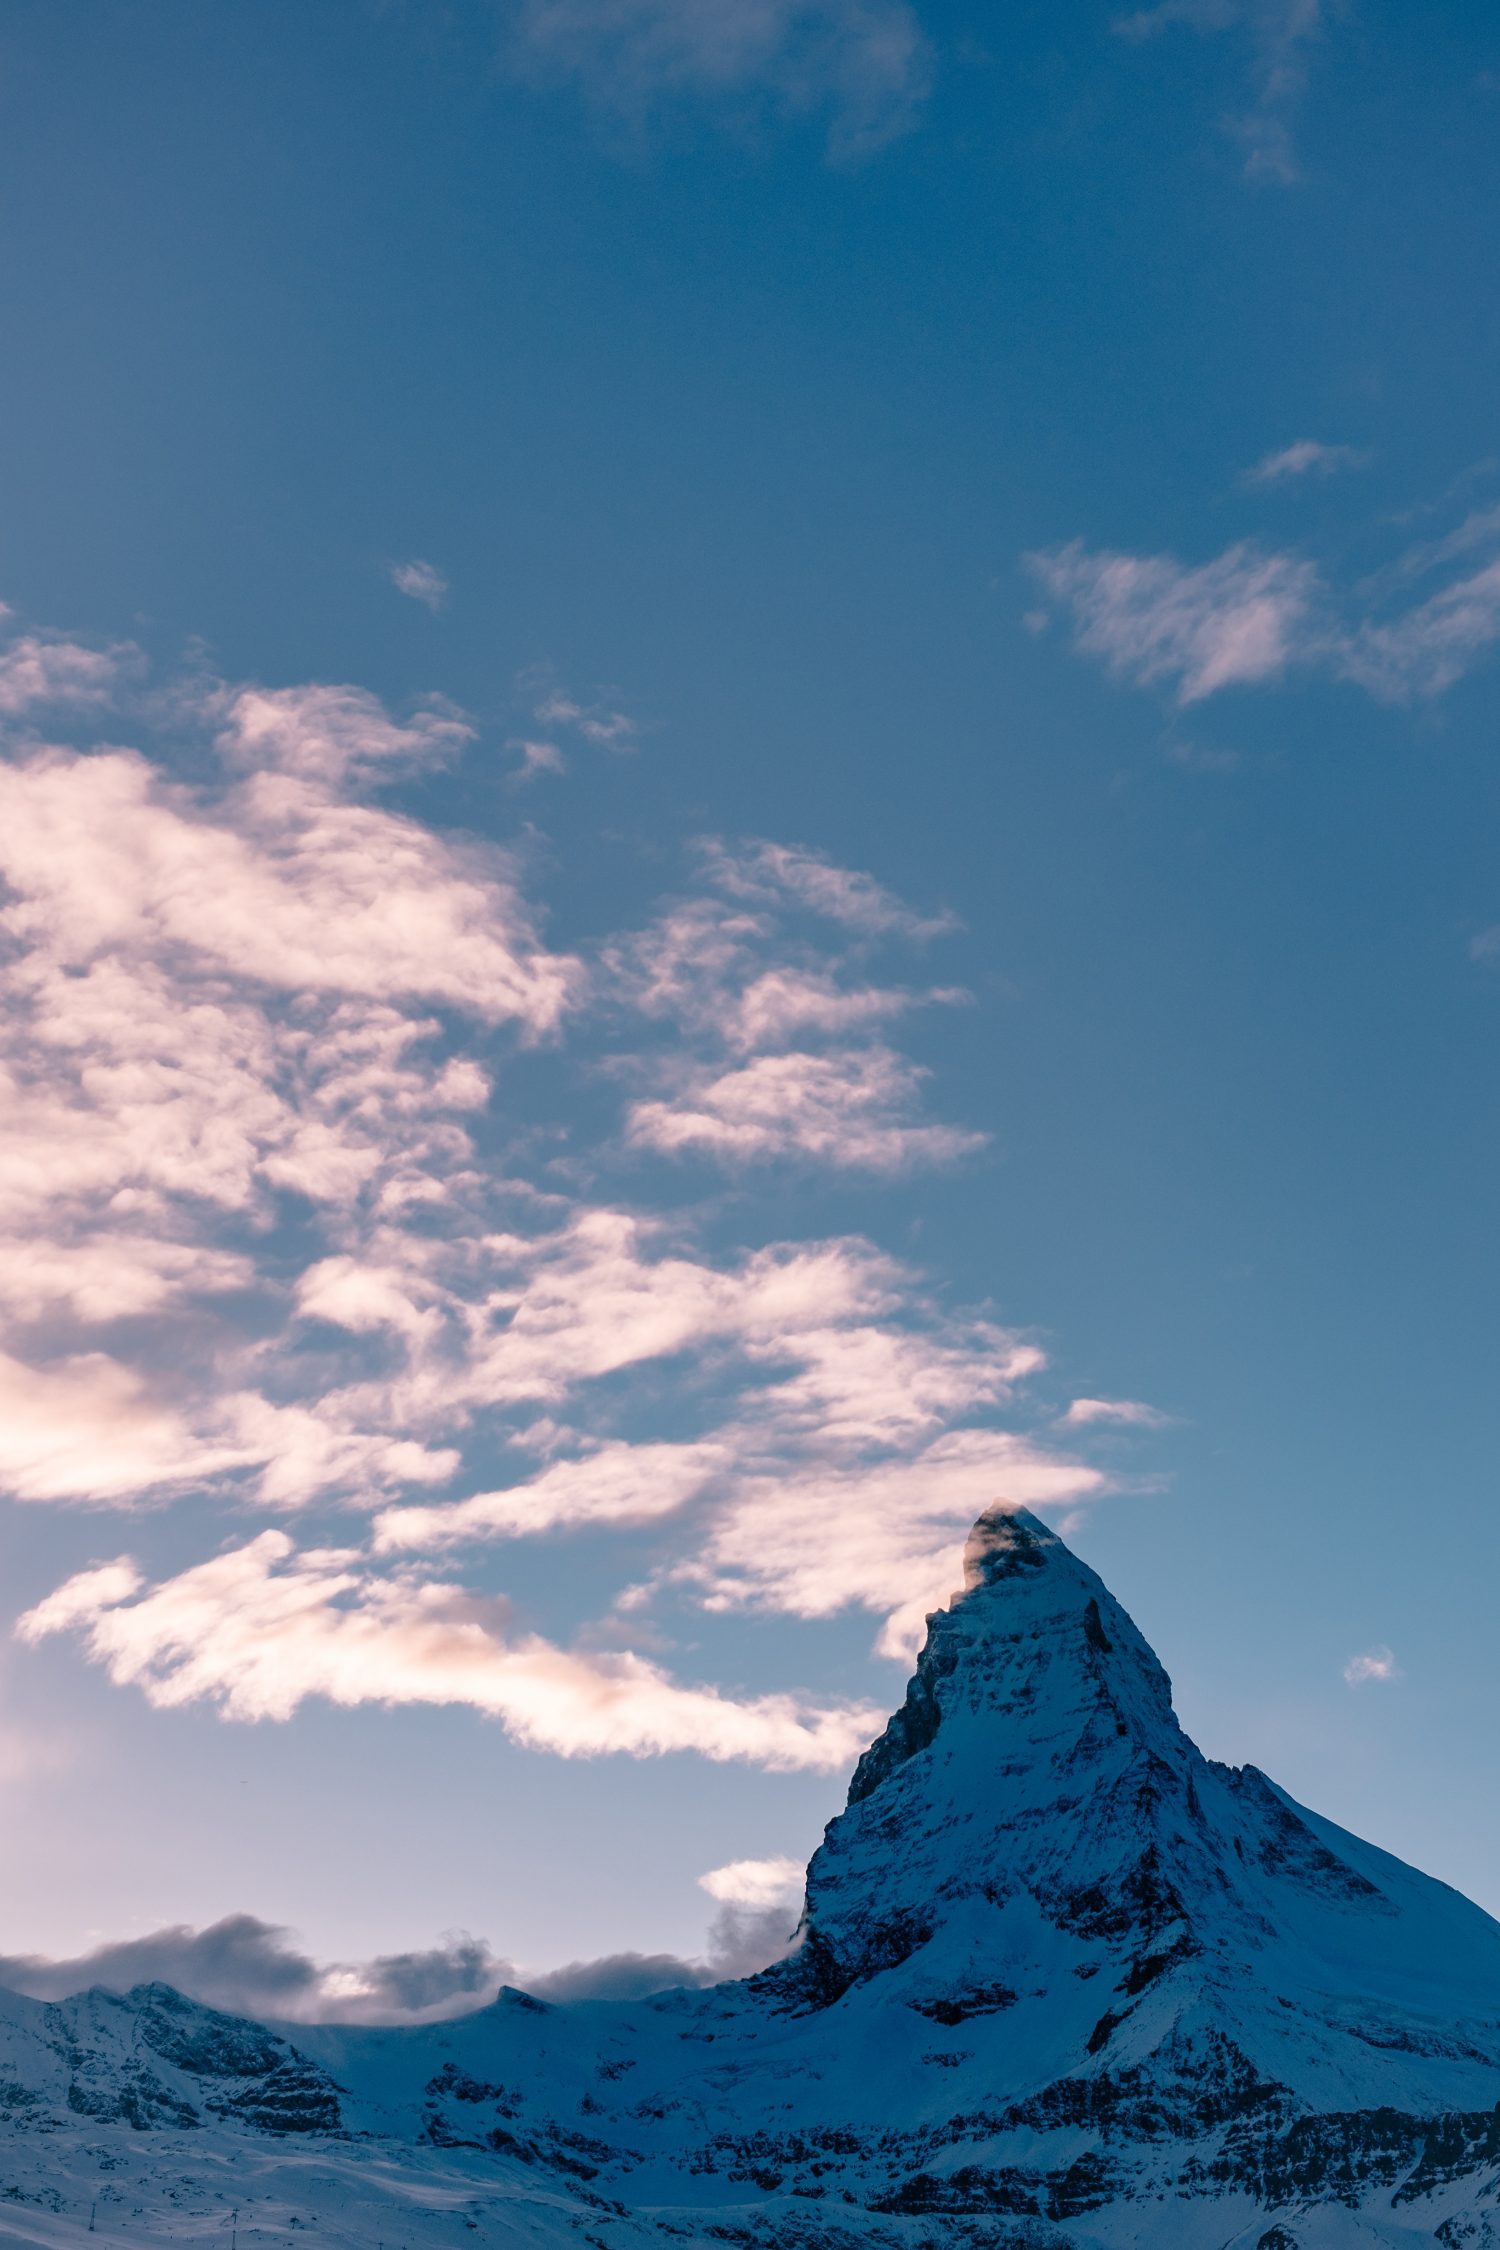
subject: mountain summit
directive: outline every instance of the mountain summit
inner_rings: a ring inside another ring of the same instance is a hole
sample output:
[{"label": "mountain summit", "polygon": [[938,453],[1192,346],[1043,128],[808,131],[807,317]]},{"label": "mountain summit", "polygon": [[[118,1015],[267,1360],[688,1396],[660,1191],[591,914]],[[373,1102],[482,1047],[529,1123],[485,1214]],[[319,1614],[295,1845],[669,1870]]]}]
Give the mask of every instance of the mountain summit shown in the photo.
[{"label": "mountain summit", "polygon": [[1500,2250],[1500,1926],[1456,1893],[1300,1807],[1257,1770],[1207,1761],[1179,1728],[1162,1665],[1102,1582],[1034,1516],[993,1510],[974,1527],[961,1591],[935,1615],[902,1707],[864,1756],[809,1868],[804,1914],[787,1957],[745,1983],[557,2007],[512,1991],[467,2019],[418,2030],[266,2029],[214,2014],[161,1987],[47,2005],[11,1998],[0,2021],[0,2164],[15,2181],[0,2233],[62,2248],[96,2204],[95,2230],[138,2244],[142,2228],[197,2241],[255,2197],[260,2235],[314,2222],[326,2243],[452,2244],[455,2221],[501,2244],[750,2244],[803,2250],[1334,2250],[1440,2242],[1446,2250]]}]

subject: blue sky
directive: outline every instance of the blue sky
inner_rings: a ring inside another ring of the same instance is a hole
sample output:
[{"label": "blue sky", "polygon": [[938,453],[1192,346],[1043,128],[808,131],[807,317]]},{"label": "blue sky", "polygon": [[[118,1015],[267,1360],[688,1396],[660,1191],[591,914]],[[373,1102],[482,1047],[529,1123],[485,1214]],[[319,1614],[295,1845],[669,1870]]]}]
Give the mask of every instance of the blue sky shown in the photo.
[{"label": "blue sky", "polygon": [[1049,1504],[1158,1646],[1191,1731],[1494,1909],[1495,1130],[1500,906],[1491,710],[1500,619],[1495,238],[1500,40],[1488,10],[1194,0],[1138,14],[878,0],[414,0],[382,7],[17,5],[1,39],[0,623],[6,1015],[4,1575],[0,1705],[7,1955],[58,1957],[244,1911],[343,1965],[427,1950],[434,2006],[460,1929],[529,1973],[624,1949],[701,1954],[716,1910],[760,1911],[777,1874],[709,1871],[805,1857],[978,1508],[997,1494]]}]

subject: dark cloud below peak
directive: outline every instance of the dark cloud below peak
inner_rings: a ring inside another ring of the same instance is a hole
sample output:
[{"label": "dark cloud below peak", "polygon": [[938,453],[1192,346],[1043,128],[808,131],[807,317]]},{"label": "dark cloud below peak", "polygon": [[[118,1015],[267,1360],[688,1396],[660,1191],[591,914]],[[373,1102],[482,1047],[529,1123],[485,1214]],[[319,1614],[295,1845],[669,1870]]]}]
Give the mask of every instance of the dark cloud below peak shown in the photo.
[{"label": "dark cloud below peak", "polygon": [[550,1972],[530,1974],[467,1933],[453,1933],[429,1949],[381,1955],[363,1963],[321,1965],[295,1944],[288,1930],[246,1913],[232,1914],[200,1930],[177,1924],[68,1958],[0,1954],[0,1987],[49,2002],[97,1987],[118,1993],[159,1982],[224,2013],[278,2021],[413,2024],[441,2021],[490,2004],[507,1983],[557,2003],[586,1999],[632,2000],[675,1986],[698,1987],[753,1973],[788,1949],[792,1916],[783,1905],[763,1911],[726,1907],[715,1917],[702,1958],[630,1952],[573,1962]]},{"label": "dark cloud below peak", "polygon": [[123,1992],[141,1984],[164,1983],[207,2005],[228,2013],[285,2020],[390,2022],[436,2020],[486,2003],[515,1972],[482,1942],[460,1934],[427,1951],[381,1956],[365,1964],[321,1966],[293,1943],[288,1930],[240,1912],[198,1931],[186,1925],[167,1926],[140,1938],[107,1943],[84,1955],[55,1960],[36,1955],[0,1956],[0,1986],[43,2000],[61,1999],[91,1987]]}]

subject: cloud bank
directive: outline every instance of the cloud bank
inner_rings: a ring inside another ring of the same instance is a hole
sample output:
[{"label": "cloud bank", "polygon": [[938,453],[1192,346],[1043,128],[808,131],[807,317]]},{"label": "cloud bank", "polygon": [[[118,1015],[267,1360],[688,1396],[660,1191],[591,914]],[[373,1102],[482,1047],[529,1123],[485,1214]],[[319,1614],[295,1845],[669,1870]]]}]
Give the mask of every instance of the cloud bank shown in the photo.
[{"label": "cloud bank", "polygon": [[278,2023],[420,2024],[445,2021],[492,2003],[507,1985],[550,2001],[637,1998],[677,1986],[704,1986],[755,1973],[788,1950],[794,1935],[803,1870],[795,1862],[742,1864],[796,1866],[797,1886],[752,1900],[728,1899],[714,1917],[701,1955],[620,1953],[537,1972],[528,1970],[467,1933],[452,1933],[432,1947],[382,1955],[360,1962],[317,1963],[285,1928],[239,1912],[200,1930],[183,1925],[164,1927],[139,1938],[108,1943],[79,1956],[0,1955],[0,1988],[43,2000],[61,2000],[96,1987],[119,1993],[157,1981],[222,2012]]}]

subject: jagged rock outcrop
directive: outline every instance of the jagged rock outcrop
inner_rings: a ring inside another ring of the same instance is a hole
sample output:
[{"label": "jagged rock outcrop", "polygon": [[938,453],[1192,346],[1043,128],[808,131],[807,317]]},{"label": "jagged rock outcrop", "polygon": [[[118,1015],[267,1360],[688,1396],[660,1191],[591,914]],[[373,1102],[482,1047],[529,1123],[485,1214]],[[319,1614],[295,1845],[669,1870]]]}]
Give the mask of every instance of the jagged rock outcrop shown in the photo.
[{"label": "jagged rock outcrop", "polygon": [[905,1702],[862,1761],[810,1867],[799,1942],[781,1964],[748,1982],[623,2004],[544,2005],[513,1992],[461,2022],[414,2031],[270,2030],[213,2014],[159,1987],[48,2007],[11,2000],[0,2029],[0,2152],[34,2241],[61,2244],[87,2203],[119,2195],[183,2240],[214,2231],[251,2176],[279,2228],[315,2220],[326,2239],[450,2243],[454,2217],[504,2243],[752,2243],[780,2250],[895,2250],[1338,2250],[1439,2242],[1448,2250],[1500,2250],[1500,1926],[1459,1895],[1299,1807],[1256,1769],[1214,1765],[1181,1732],[1159,1661],[1099,1579],[1034,1517],[996,1512],[975,1526],[960,1594],[934,1618]]}]

